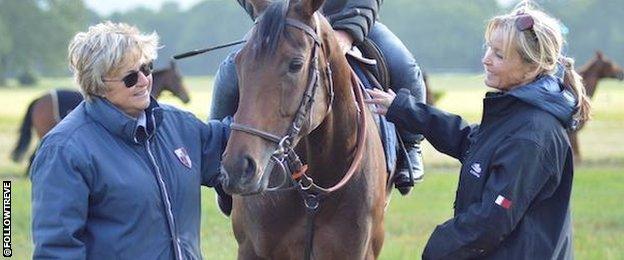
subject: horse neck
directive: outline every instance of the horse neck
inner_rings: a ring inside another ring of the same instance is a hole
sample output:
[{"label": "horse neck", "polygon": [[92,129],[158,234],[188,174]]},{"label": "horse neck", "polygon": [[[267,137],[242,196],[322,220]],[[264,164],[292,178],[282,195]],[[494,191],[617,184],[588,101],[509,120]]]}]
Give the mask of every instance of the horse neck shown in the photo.
[{"label": "horse neck", "polygon": [[335,59],[331,66],[333,71],[332,78],[335,88],[335,99],[332,105],[332,109],[321,125],[314,130],[305,140],[307,148],[307,162],[309,163],[311,175],[319,178],[320,184],[331,185],[337,182],[349,168],[355,154],[358,125],[357,127],[358,112],[355,103],[355,97],[352,89],[351,76],[351,72],[345,58],[340,59]]},{"label": "horse neck", "polygon": [[160,95],[164,89],[164,85],[167,85],[163,82],[166,78],[164,72],[165,71],[157,71],[153,72],[153,81],[151,93],[152,96],[157,99]]},{"label": "horse neck", "polygon": [[586,95],[592,98],[595,92],[598,82],[601,78],[600,67],[598,61],[595,61],[590,64],[583,67],[578,71],[583,80],[584,86],[586,91]]}]

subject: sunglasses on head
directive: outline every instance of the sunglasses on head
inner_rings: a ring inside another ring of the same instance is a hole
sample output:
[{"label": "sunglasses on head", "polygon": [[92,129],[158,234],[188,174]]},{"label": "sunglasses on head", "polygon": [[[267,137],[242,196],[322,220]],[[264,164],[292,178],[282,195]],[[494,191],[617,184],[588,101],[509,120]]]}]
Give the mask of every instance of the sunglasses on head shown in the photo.
[{"label": "sunglasses on head", "polygon": [[143,75],[147,77],[148,76],[152,73],[153,69],[153,62],[148,62],[150,63],[143,64],[140,66],[139,71],[136,71],[132,72],[125,76],[120,80],[102,80],[106,82],[117,81],[123,81],[126,87],[130,88],[136,85],[138,81],[139,77],[138,72],[142,73]]},{"label": "sunglasses on head", "polygon": [[522,32],[524,31],[533,29],[534,23],[534,19],[528,14],[522,13],[517,15],[515,21],[515,25],[518,30]]}]

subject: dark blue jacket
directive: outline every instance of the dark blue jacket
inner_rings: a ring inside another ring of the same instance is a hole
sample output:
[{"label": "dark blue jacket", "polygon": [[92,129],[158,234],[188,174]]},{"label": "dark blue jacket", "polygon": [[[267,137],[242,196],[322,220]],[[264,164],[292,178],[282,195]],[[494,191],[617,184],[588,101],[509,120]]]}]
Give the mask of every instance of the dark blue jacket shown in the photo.
[{"label": "dark blue jacket", "polygon": [[572,257],[571,225],[569,207],[573,173],[573,158],[565,128],[572,122],[575,100],[567,91],[563,91],[560,81],[551,76],[542,76],[535,81],[505,93],[488,93],[483,101],[484,105],[481,124],[469,126],[459,117],[420,103],[403,91],[399,93],[389,109],[387,117],[398,126],[413,132],[422,133],[436,149],[461,161],[462,165],[454,208],[454,217],[437,227],[432,234],[423,253],[423,259],[568,259]]},{"label": "dark blue jacket", "polygon": [[205,124],[189,113],[166,105],[159,106],[153,98],[147,111],[147,133],[137,129],[137,120],[129,117],[104,99],[97,98],[90,102],[83,102],[43,139],[31,169],[34,254],[34,259],[201,259],[200,242],[200,185],[212,186],[216,184],[220,166],[221,155],[226,143],[229,131],[228,125],[217,121]]}]

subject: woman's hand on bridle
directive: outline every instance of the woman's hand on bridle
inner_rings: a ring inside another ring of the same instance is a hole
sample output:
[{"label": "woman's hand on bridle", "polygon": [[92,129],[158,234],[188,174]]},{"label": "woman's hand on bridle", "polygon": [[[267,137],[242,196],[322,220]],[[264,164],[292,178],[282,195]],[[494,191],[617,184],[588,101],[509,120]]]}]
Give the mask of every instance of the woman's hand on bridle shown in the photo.
[{"label": "woman's hand on bridle", "polygon": [[377,105],[375,110],[373,112],[378,114],[385,115],[396,96],[395,92],[391,88],[387,92],[377,89],[367,89],[367,93],[369,93],[371,97],[370,99],[365,99],[365,103]]}]

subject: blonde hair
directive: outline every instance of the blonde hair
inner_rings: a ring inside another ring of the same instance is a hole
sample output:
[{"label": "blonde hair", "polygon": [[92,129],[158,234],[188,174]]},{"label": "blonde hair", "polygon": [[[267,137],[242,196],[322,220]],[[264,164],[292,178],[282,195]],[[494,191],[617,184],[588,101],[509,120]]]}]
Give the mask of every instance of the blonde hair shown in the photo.
[{"label": "blonde hair", "polygon": [[[573,94],[577,100],[575,117],[581,124],[590,119],[590,114],[591,106],[590,101],[585,92],[581,77],[574,69],[574,60],[561,54],[562,48],[564,44],[564,39],[561,32],[561,24],[559,21],[542,11],[537,9],[537,6],[530,1],[522,1],[508,14],[497,16],[491,19],[486,26],[485,41],[491,41],[496,33],[501,33],[504,39],[504,51],[505,57],[508,57],[513,51],[517,52],[525,63],[535,65],[537,73],[555,74],[558,68],[558,64],[562,65],[565,71],[564,82],[565,88]],[[516,21],[520,16],[530,16],[533,22],[532,28],[521,31],[516,27]]]},{"label": "blonde hair", "polygon": [[108,90],[108,86],[104,83],[102,78],[108,75],[115,75],[119,74],[121,69],[126,68],[140,62],[144,62],[156,59],[159,39],[158,35],[154,31],[150,34],[142,34],[136,27],[121,23],[115,23],[108,21],[89,27],[87,32],[80,32],[75,35],[68,47],[68,57],[70,70],[73,72],[75,81],[80,87],[82,93],[88,101],[95,96],[103,96]]}]

